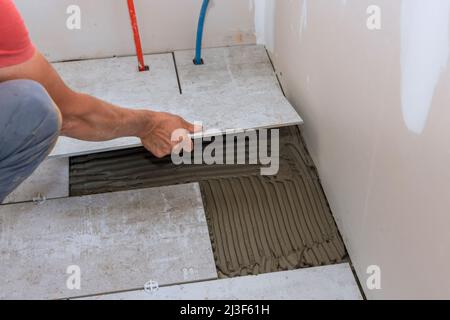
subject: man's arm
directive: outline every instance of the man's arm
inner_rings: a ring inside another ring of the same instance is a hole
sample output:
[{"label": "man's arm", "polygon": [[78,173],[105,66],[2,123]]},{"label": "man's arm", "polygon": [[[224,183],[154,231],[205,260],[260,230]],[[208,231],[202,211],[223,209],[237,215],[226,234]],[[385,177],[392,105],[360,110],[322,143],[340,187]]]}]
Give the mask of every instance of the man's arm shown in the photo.
[{"label": "man's arm", "polygon": [[[61,112],[63,121],[61,134],[70,137],[90,141],[104,141],[127,136],[135,136],[141,138],[143,145],[157,157],[162,157],[170,153],[173,147],[180,142],[171,141],[172,132],[177,129],[185,129],[191,133],[195,130],[194,126],[183,119],[174,115],[146,110],[133,110],[119,107],[85,94],[79,93],[72,90],[65,84],[56,71],[37,50],[33,57],[24,63],[17,65],[0,69],[0,82],[17,79],[29,79],[41,83],[46,89]],[[189,139],[187,135],[182,139]]]}]

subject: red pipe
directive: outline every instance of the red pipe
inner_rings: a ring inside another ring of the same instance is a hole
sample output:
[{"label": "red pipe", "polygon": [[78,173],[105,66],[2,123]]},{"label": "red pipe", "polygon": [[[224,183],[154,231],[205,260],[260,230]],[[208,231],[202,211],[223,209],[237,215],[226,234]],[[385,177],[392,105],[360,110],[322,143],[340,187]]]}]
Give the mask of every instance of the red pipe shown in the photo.
[{"label": "red pipe", "polygon": [[140,72],[149,70],[149,67],[145,65],[142,47],[140,37],[138,25],[134,3],[134,0],[127,0],[130,18],[133,31],[135,45],[136,49],[136,53],[138,58],[138,67]]}]

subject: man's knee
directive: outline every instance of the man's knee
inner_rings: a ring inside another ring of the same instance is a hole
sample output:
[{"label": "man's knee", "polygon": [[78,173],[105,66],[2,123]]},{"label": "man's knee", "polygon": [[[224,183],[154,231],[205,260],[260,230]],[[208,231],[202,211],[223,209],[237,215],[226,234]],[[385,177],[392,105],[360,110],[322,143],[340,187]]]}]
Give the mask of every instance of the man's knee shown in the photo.
[{"label": "man's knee", "polygon": [[1,108],[0,112],[5,112],[9,117],[9,123],[19,122],[20,126],[15,126],[15,133],[22,137],[30,134],[39,139],[56,140],[61,127],[61,117],[58,109],[44,87],[40,84],[31,80],[14,80],[5,82],[0,85],[0,96],[2,97]]},{"label": "man's knee", "polygon": [[59,111],[55,104],[43,86],[34,81],[28,80],[14,80],[0,83],[0,145],[2,148],[0,151],[0,159],[10,156],[29,153],[32,154],[46,154],[50,152],[54,145],[59,135],[61,124]]},{"label": "man's knee", "polygon": [[32,117],[24,117],[31,122],[27,126],[30,128],[37,125],[43,131],[42,134],[50,136],[58,135],[61,127],[61,117],[58,109],[44,87],[37,82],[30,80],[18,80],[18,82],[13,84],[18,95],[20,95],[20,103],[17,112],[29,113]]},{"label": "man's knee", "polygon": [[59,135],[61,124],[59,111],[45,89],[39,83],[28,80],[15,80],[0,83],[0,201],[30,175],[47,156],[53,147]]}]

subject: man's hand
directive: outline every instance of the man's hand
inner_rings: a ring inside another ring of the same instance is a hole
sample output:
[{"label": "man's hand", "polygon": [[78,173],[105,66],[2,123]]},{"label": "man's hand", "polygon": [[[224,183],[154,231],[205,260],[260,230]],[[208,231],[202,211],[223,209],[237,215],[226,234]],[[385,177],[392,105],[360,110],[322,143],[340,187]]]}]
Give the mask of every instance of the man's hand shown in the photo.
[{"label": "man's hand", "polygon": [[[193,144],[189,136],[190,133],[194,133],[200,131],[202,127],[197,127],[178,116],[167,113],[159,112],[150,112],[146,114],[148,120],[142,131],[139,135],[144,146],[148,150],[157,157],[161,158],[172,153],[173,148],[182,143],[189,146],[191,146],[184,151],[191,152],[193,148]],[[172,134],[176,131],[180,132],[180,130],[185,132],[178,141],[172,141]]]}]

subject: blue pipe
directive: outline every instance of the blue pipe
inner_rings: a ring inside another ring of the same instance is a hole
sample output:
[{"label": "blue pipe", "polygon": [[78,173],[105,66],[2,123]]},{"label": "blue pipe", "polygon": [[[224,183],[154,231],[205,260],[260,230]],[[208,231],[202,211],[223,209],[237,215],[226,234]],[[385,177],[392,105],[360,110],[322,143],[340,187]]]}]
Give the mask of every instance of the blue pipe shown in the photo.
[{"label": "blue pipe", "polygon": [[199,18],[197,33],[196,48],[196,53],[195,57],[194,62],[195,65],[199,65],[203,64],[202,56],[201,54],[202,46],[202,42],[204,26],[205,19],[208,7],[210,1],[208,0],[203,0],[203,2]]}]

